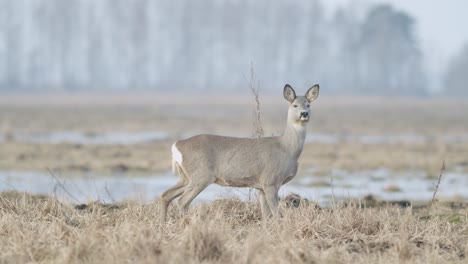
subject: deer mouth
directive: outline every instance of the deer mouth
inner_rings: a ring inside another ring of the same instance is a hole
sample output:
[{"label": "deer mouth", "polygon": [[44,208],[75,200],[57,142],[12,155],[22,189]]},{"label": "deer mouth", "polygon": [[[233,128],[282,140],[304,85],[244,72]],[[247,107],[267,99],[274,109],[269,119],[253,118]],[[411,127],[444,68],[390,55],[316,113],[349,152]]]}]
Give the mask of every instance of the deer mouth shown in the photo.
[{"label": "deer mouth", "polygon": [[307,117],[301,116],[300,119],[300,121],[305,122],[307,122],[309,119],[309,117]]}]

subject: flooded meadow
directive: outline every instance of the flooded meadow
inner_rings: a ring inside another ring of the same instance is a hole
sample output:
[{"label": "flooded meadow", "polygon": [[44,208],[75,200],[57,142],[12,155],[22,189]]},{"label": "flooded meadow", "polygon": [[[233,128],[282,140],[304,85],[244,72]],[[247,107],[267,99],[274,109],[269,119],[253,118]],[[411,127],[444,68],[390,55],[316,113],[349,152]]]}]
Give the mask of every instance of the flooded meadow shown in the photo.
[{"label": "flooded meadow", "polygon": [[[146,96],[91,98],[84,96],[69,97],[63,95],[49,98],[14,97],[0,100],[0,191],[15,190],[21,192],[48,194],[81,203],[92,200],[115,202],[127,200],[152,201],[178,180],[170,171],[170,146],[175,140],[201,133],[246,137],[252,136],[252,107],[248,96],[239,96],[229,100],[219,97],[202,102],[197,98],[181,100],[182,108],[172,108],[166,97],[155,95],[153,101]],[[325,206],[336,200],[359,199],[370,196],[383,200],[429,201],[434,194],[443,159],[448,167],[443,173],[437,192],[438,199],[460,201],[468,199],[468,117],[462,113],[468,112],[468,106],[462,101],[435,99],[419,99],[413,102],[401,98],[390,103],[382,99],[340,98],[336,99],[324,97],[313,106],[311,119],[297,177],[280,190],[280,197],[294,193]],[[275,97],[265,97],[262,106],[262,121],[267,136],[280,135],[284,125],[286,105]],[[216,198],[235,197],[245,200],[253,199],[255,193],[248,189],[229,188],[212,185],[198,197],[196,201],[208,201]]]}]

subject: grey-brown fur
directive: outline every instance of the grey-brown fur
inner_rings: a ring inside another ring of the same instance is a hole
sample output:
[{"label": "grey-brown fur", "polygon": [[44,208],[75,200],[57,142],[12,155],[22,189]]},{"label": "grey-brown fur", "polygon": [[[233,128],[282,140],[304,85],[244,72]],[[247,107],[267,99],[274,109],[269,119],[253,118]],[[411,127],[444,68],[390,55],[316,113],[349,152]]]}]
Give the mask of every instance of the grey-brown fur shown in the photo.
[{"label": "grey-brown fur", "polygon": [[295,92],[291,86],[285,85],[283,94],[289,105],[287,123],[283,135],[276,137],[252,138],[240,138],[211,135],[199,135],[175,142],[175,148],[182,156],[182,162],[173,161],[176,171],[180,177],[179,182],[162,194],[161,221],[165,223],[166,211],[172,200],[180,196],[179,200],[181,213],[185,213],[193,199],[210,184],[214,183],[225,186],[240,187],[252,187],[258,190],[263,217],[266,218],[272,214],[276,217],[278,213],[278,191],[281,186],[291,180],[296,174],[298,166],[298,159],[302,151],[306,135],[306,125],[309,119],[310,103],[318,97],[319,86],[315,85],[306,92],[305,96],[296,96]]}]

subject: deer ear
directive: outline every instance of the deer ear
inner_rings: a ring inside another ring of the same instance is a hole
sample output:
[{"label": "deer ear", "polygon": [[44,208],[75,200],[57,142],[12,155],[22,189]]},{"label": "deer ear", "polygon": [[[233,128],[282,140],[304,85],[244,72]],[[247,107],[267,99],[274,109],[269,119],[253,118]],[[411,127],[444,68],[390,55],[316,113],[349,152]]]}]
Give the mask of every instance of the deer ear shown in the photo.
[{"label": "deer ear", "polygon": [[286,84],[284,88],[284,92],[283,93],[284,97],[288,102],[292,103],[296,97],[296,95],[294,89],[288,84]]},{"label": "deer ear", "polygon": [[319,86],[320,85],[316,84],[310,88],[306,93],[305,95],[306,99],[310,102],[314,101],[318,96],[319,94]]}]

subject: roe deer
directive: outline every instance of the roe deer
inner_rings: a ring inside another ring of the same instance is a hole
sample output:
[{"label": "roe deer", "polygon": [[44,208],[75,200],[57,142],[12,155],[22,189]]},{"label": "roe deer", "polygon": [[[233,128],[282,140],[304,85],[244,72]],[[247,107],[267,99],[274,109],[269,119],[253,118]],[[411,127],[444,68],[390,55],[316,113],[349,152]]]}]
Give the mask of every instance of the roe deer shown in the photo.
[{"label": "roe deer", "polygon": [[215,183],[223,186],[242,187],[252,187],[258,190],[263,219],[272,215],[277,218],[278,212],[278,191],[281,186],[291,180],[296,174],[298,166],[298,159],[302,151],[306,135],[306,125],[309,119],[310,105],[319,95],[319,85],[314,85],[302,96],[296,96],[295,91],[290,85],[286,84],[284,88],[284,97],[289,103],[287,122],[284,132],[281,136],[258,138],[240,138],[211,135],[199,135],[175,142],[172,146],[172,166],[173,172],[178,174],[180,178],[178,182],[161,195],[161,223],[165,222],[167,208],[173,199],[181,196],[179,200],[181,213],[185,213],[193,199],[209,185]]}]

